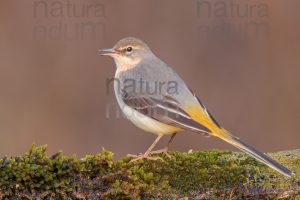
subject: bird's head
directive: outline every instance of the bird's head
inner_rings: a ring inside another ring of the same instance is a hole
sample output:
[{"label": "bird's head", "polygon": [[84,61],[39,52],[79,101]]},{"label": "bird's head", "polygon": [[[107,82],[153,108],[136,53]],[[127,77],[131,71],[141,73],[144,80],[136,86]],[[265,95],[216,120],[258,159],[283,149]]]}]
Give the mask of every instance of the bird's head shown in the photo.
[{"label": "bird's head", "polygon": [[142,60],[148,57],[149,56],[153,55],[150,49],[147,44],[145,44],[142,40],[135,38],[131,37],[127,37],[127,38],[122,39],[115,44],[113,48],[107,49],[101,49],[100,51],[101,55],[105,56],[109,56],[113,58],[114,58],[118,68],[119,67],[122,69],[128,69],[133,67],[139,63]]}]

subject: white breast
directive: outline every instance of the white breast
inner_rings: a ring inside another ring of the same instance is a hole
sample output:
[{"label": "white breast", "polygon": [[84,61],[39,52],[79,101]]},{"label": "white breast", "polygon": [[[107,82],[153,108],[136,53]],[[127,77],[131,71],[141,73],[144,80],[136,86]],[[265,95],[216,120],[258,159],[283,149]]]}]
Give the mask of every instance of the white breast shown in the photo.
[{"label": "white breast", "polygon": [[[165,124],[162,123],[150,117],[145,115],[126,105],[123,101],[121,95],[118,90],[119,89],[117,84],[115,82],[114,87],[115,93],[117,101],[122,111],[129,120],[136,126],[148,132],[158,135],[162,135],[171,134],[179,131],[182,130],[176,127]],[[118,77],[118,70],[117,70],[115,78],[117,79]]]}]

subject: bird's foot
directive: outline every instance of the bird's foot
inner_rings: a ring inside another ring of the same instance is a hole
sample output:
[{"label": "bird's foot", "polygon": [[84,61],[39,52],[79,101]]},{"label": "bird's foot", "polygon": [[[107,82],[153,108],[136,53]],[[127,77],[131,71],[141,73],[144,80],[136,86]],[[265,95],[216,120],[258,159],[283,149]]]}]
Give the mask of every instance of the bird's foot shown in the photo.
[{"label": "bird's foot", "polygon": [[149,153],[150,155],[163,153],[169,158],[171,158],[171,156],[168,152],[169,150],[170,149],[166,147],[166,148],[161,149],[154,151],[153,151]]},{"label": "bird's foot", "polygon": [[149,156],[152,154],[150,153],[147,154],[137,155],[128,154],[127,156],[129,157],[133,157],[135,159],[130,160],[130,162],[135,162],[139,160],[145,159],[152,160],[162,160],[163,162],[163,159],[159,157],[153,157]]}]

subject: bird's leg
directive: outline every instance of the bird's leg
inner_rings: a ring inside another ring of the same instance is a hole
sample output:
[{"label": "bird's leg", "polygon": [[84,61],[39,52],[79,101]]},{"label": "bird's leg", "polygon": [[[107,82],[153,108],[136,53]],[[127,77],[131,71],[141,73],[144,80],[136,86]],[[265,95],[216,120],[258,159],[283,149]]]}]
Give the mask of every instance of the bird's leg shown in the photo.
[{"label": "bird's leg", "polygon": [[150,152],[150,155],[155,154],[163,153],[169,158],[171,157],[169,153],[168,154],[169,148],[171,143],[175,137],[177,133],[176,132],[172,134],[170,138],[166,147],[162,149]]},{"label": "bird's leg", "polygon": [[138,160],[142,159],[157,160],[162,158],[156,157],[152,157],[150,156],[151,152],[155,146],[159,141],[162,137],[162,135],[158,136],[152,144],[143,155],[133,155],[129,154],[126,156],[132,157],[136,157],[129,162],[134,162]]}]

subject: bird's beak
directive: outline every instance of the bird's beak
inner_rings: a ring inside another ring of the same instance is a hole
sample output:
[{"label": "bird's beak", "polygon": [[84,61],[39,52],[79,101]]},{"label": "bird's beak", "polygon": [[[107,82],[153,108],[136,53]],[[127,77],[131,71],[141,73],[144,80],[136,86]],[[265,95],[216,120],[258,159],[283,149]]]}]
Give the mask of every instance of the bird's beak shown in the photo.
[{"label": "bird's beak", "polygon": [[119,53],[115,50],[111,48],[112,49],[100,49],[99,51],[101,56],[113,56]]}]

